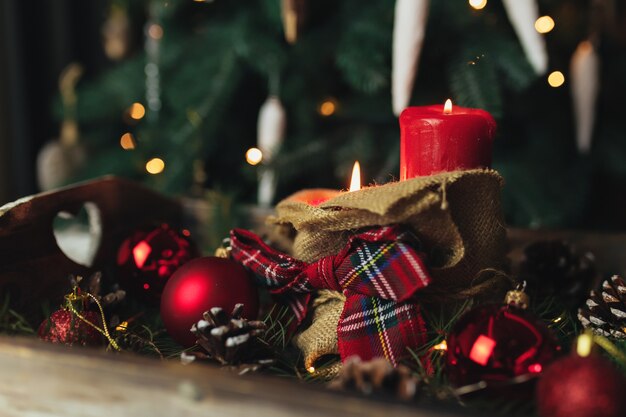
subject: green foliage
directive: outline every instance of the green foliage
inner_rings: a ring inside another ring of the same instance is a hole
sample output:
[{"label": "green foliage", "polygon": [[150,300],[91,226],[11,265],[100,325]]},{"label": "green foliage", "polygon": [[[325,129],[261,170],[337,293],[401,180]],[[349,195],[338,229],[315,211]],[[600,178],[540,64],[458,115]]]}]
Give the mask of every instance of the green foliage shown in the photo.
[{"label": "green foliage", "polygon": [[16,311],[10,308],[10,299],[9,294],[6,294],[3,302],[0,306],[0,334],[4,333],[11,335],[33,335],[35,332],[26,318]]},{"label": "green foliage", "polygon": [[[156,118],[149,111],[145,119],[131,124],[122,117],[132,102],[144,102],[146,56],[142,51],[79,85],[78,116],[84,140],[92,159],[79,178],[111,173],[141,180],[168,194],[188,194],[195,186],[192,166],[199,161],[207,173],[203,187],[227,191],[239,204],[255,201],[258,167],[249,167],[244,160],[245,151],[256,144],[256,125],[259,108],[269,93],[279,95],[287,111],[288,125],[284,146],[271,165],[279,172],[278,199],[304,187],[344,188],[351,161],[362,160],[366,182],[382,182],[398,177],[398,124],[390,110],[391,56],[394,2],[383,0],[308,1],[307,22],[295,46],[284,42],[279,0],[248,0],[245,7],[223,0],[211,2],[115,0],[128,7],[135,26],[143,24],[151,12],[164,28],[159,61],[163,107]],[[412,101],[414,105],[441,102],[450,97],[459,105],[484,108],[495,115],[500,125],[494,162],[506,179],[505,201],[507,221],[516,225],[562,227],[581,223],[593,201],[588,201],[590,178],[596,171],[626,179],[621,156],[626,154],[620,121],[606,110],[609,102],[626,94],[623,76],[626,66],[617,42],[608,37],[602,41],[603,85],[612,87],[600,97],[601,110],[592,154],[587,161],[575,155],[571,102],[566,88],[551,89],[534,73],[500,3],[491,3],[481,11],[472,10],[465,2],[431,2],[425,40]],[[547,37],[551,64],[563,70],[576,43],[587,36],[585,22],[588,5],[578,2],[568,9],[564,0],[541,1],[540,7],[560,23]],[[166,161],[166,170],[156,177],[145,174],[145,160],[158,155]],[[119,137],[126,131],[133,133],[139,145],[133,152],[120,150]],[[328,118],[317,113],[321,102],[332,97],[337,101],[337,112]]]},{"label": "green foliage", "polygon": [[497,81],[497,74],[495,65],[491,56],[477,51],[474,47],[465,47],[455,63],[449,67],[449,71],[450,85],[458,104],[468,107],[481,108],[490,112],[496,117],[501,117],[502,105],[502,100],[500,86]]}]

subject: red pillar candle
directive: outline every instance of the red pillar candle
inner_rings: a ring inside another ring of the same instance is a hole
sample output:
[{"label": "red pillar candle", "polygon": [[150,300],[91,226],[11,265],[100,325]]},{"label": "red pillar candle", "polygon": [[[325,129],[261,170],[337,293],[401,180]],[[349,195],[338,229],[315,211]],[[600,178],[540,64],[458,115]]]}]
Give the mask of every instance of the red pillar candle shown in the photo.
[{"label": "red pillar candle", "polygon": [[440,172],[470,169],[484,167],[490,167],[492,155],[492,142],[496,127],[495,121],[489,113],[483,110],[452,106],[448,100],[445,106],[439,105],[406,108],[400,116],[401,147],[400,168],[400,180],[429,175]]}]

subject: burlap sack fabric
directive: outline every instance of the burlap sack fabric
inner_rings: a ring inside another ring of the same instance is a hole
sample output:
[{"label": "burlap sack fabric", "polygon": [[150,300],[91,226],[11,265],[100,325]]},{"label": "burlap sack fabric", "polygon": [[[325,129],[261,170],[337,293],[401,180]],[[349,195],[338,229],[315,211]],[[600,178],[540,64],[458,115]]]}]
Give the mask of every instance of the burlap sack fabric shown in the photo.
[{"label": "burlap sack fabric", "polygon": [[[278,227],[289,226],[296,230],[292,256],[307,262],[313,262],[323,257],[335,254],[346,244],[348,237],[358,229],[401,223],[410,226],[421,240],[428,258],[434,283],[419,295],[428,301],[434,298],[446,300],[462,299],[477,295],[491,287],[499,275],[492,273],[486,275],[484,271],[499,271],[505,267],[506,253],[506,232],[501,212],[500,195],[503,180],[495,170],[475,170],[448,172],[364,189],[354,192],[344,193],[318,206],[314,206],[287,198],[276,206],[276,216],[267,220]],[[336,328],[343,303],[341,294],[326,295],[317,308],[323,308],[323,314],[313,309],[314,322],[296,338],[295,342],[304,353],[307,368],[314,366],[316,360],[322,356],[337,352]],[[327,329],[332,329],[330,338]]]}]

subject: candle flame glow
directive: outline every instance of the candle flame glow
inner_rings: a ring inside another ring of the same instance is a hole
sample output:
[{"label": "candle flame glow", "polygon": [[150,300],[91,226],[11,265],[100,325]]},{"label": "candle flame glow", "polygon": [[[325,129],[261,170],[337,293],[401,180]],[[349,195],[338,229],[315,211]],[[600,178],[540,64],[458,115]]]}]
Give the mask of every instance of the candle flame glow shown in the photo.
[{"label": "candle flame glow", "polygon": [[355,161],[352,172],[352,174],[349,191],[357,191],[361,189],[361,182],[360,165],[358,161]]},{"label": "candle flame glow", "polygon": [[444,114],[451,114],[452,112],[452,103],[450,99],[447,99],[444,106]]}]

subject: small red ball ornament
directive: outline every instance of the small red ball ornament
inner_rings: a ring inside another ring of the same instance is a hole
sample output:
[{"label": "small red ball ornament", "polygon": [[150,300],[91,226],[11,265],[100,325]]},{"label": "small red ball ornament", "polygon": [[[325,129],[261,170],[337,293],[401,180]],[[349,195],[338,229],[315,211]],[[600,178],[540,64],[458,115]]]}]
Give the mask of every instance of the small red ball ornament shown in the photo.
[{"label": "small red ball ornament", "polygon": [[591,356],[583,357],[572,355],[556,361],[548,367],[537,384],[537,403],[539,414],[543,417],[619,417],[626,415],[626,378],[607,360],[599,356]]},{"label": "small red ball ornament", "polygon": [[143,294],[153,299],[159,299],[167,281],[176,270],[185,263],[199,255],[195,245],[189,240],[187,231],[179,232],[165,223],[155,228],[145,229],[134,232],[131,236],[124,240],[118,251],[117,261],[120,283],[125,289],[136,294]]},{"label": "small red ball ornament", "polygon": [[[61,309],[56,311],[39,326],[38,333],[39,338],[47,342],[58,343],[69,345],[101,345],[103,342],[103,337],[96,329],[86,323],[69,310],[65,309]],[[96,313],[91,311],[85,311],[80,313],[85,319],[99,327],[101,326],[100,316]]]},{"label": "small red ball ornament", "polygon": [[539,374],[556,356],[560,350],[557,341],[548,328],[523,309],[528,303],[527,295],[520,291],[511,291],[507,296],[507,305],[486,305],[475,308],[460,318],[449,335],[447,342],[447,372],[450,382],[456,386],[464,386],[484,381],[488,387],[496,387],[530,379]]},{"label": "small red ball ornament", "polygon": [[177,270],[167,282],[161,298],[161,317],[167,330],[171,337],[185,347],[189,347],[195,345],[196,337],[190,330],[193,324],[202,318],[203,313],[213,307],[220,307],[227,311],[232,311],[236,304],[241,303],[245,305],[242,317],[253,320],[257,317],[259,308],[258,291],[245,269],[237,263],[229,259],[216,257],[205,257],[190,261]]}]

